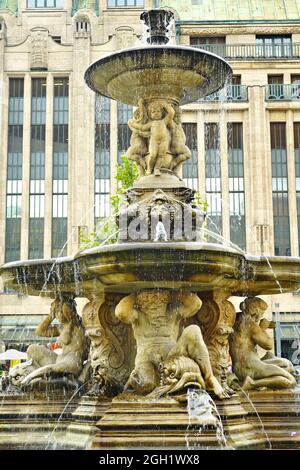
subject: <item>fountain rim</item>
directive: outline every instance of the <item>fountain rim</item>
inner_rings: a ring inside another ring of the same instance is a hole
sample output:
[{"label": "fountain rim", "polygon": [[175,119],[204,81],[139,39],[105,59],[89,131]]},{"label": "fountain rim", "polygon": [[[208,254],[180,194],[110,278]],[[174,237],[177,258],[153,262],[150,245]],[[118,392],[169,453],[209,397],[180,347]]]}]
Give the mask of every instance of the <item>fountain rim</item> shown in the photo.
[{"label": "fountain rim", "polygon": [[[200,55],[209,57],[214,60],[216,60],[221,63],[227,70],[228,74],[233,74],[232,69],[228,61],[218,55],[204,49],[194,47],[190,46],[180,45],[170,45],[145,45],[129,48],[124,49],[117,51],[111,52],[98,59],[90,64],[86,70],[84,76],[84,80],[88,87],[93,91],[101,95],[109,98],[114,100],[116,99],[107,94],[101,93],[96,89],[92,83],[91,78],[92,73],[100,66],[98,65],[104,65],[112,60],[116,60],[122,55],[126,56],[128,54],[139,51],[164,50],[175,51],[184,51],[196,53]],[[220,90],[224,85],[222,84],[213,91],[216,92]]]},{"label": "fountain rim", "polygon": [[253,255],[234,248],[215,243],[201,242],[184,242],[139,242],[119,243],[108,245],[98,246],[86,249],[71,256],[66,256],[57,258],[41,259],[31,259],[14,261],[6,263],[0,266],[0,275],[7,270],[14,268],[21,267],[55,264],[61,264],[75,262],[81,259],[108,253],[128,251],[161,251],[159,250],[179,251],[218,252],[223,254],[234,255],[245,259],[245,261],[254,262],[268,262],[277,264],[284,263],[292,264],[296,262],[300,263],[300,257],[282,256],[275,256]]}]

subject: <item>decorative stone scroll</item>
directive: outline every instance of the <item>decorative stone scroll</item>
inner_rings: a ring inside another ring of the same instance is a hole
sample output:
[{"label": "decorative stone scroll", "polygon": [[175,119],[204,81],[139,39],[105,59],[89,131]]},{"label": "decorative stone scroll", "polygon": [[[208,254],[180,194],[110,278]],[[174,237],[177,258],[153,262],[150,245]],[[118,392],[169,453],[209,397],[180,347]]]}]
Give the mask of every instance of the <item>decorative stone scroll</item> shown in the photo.
[{"label": "decorative stone scroll", "polygon": [[227,384],[227,378],[229,363],[229,343],[228,338],[233,332],[233,327],[236,316],[235,308],[231,302],[227,300],[230,294],[225,291],[218,291],[210,294],[210,296],[203,299],[201,308],[197,315],[197,323],[201,328],[204,340],[208,349],[212,366],[213,372],[224,389],[230,394],[234,393]]},{"label": "decorative stone scroll", "polygon": [[86,332],[91,341],[90,359],[92,368],[92,385],[89,390],[88,395],[104,395],[108,396],[117,394],[122,389],[129,374],[129,364],[127,360],[125,364],[125,347],[124,342],[128,336],[127,327],[116,318],[114,314],[116,303],[120,300],[120,296],[114,297],[105,296],[107,297],[100,300],[92,301],[85,305],[82,313],[82,317]]}]

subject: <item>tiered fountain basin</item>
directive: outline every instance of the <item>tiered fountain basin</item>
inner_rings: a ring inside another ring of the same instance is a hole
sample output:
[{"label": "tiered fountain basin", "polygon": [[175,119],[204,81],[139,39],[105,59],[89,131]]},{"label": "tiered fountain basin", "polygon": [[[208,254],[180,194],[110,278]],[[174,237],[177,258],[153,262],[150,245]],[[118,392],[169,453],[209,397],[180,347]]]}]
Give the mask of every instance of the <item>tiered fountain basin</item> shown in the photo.
[{"label": "tiered fountain basin", "polygon": [[139,99],[156,98],[161,98],[173,100],[181,105],[195,101],[220,89],[223,85],[227,77],[231,76],[232,71],[228,63],[220,57],[203,50],[184,46],[150,46],[127,49],[108,55],[93,63],[87,70],[85,74],[85,81],[91,89],[103,95],[130,105],[137,105]]},{"label": "tiered fountain basin", "polygon": [[143,289],[163,288],[168,289],[180,289],[203,293],[222,289],[235,296],[252,296],[293,292],[300,288],[300,257],[261,257],[249,255],[229,247],[205,242],[144,242],[142,243],[127,243],[101,246],[86,250],[72,257],[44,260],[32,260],[8,263],[1,267],[0,272],[6,287],[37,296],[38,295],[54,296],[60,292],[71,293],[80,297],[94,298],[105,292],[128,293]]}]

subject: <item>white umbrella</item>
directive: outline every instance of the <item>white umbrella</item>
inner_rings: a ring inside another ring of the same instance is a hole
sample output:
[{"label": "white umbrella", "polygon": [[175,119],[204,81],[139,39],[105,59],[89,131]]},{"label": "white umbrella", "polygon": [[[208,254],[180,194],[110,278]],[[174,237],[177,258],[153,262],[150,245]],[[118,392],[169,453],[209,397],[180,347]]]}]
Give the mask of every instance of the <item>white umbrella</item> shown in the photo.
[{"label": "white umbrella", "polygon": [[21,360],[27,359],[27,354],[23,352],[14,349],[10,349],[4,352],[5,353],[0,354],[0,361],[16,360],[20,359]]}]

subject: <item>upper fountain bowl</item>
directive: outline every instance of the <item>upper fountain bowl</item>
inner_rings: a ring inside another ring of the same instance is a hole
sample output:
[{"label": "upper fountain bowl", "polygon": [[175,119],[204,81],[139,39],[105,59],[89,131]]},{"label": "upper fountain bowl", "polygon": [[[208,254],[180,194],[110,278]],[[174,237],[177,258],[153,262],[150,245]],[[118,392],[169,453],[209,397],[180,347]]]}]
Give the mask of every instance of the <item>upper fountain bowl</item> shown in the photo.
[{"label": "upper fountain bowl", "polygon": [[226,79],[231,77],[232,69],[225,60],[213,54],[197,48],[181,46],[152,45],[143,47],[127,49],[107,55],[90,65],[85,74],[85,81],[91,89],[105,96],[127,104],[137,106],[139,99],[154,99],[159,98],[168,99],[181,105],[193,102],[217,91],[224,86]]}]

